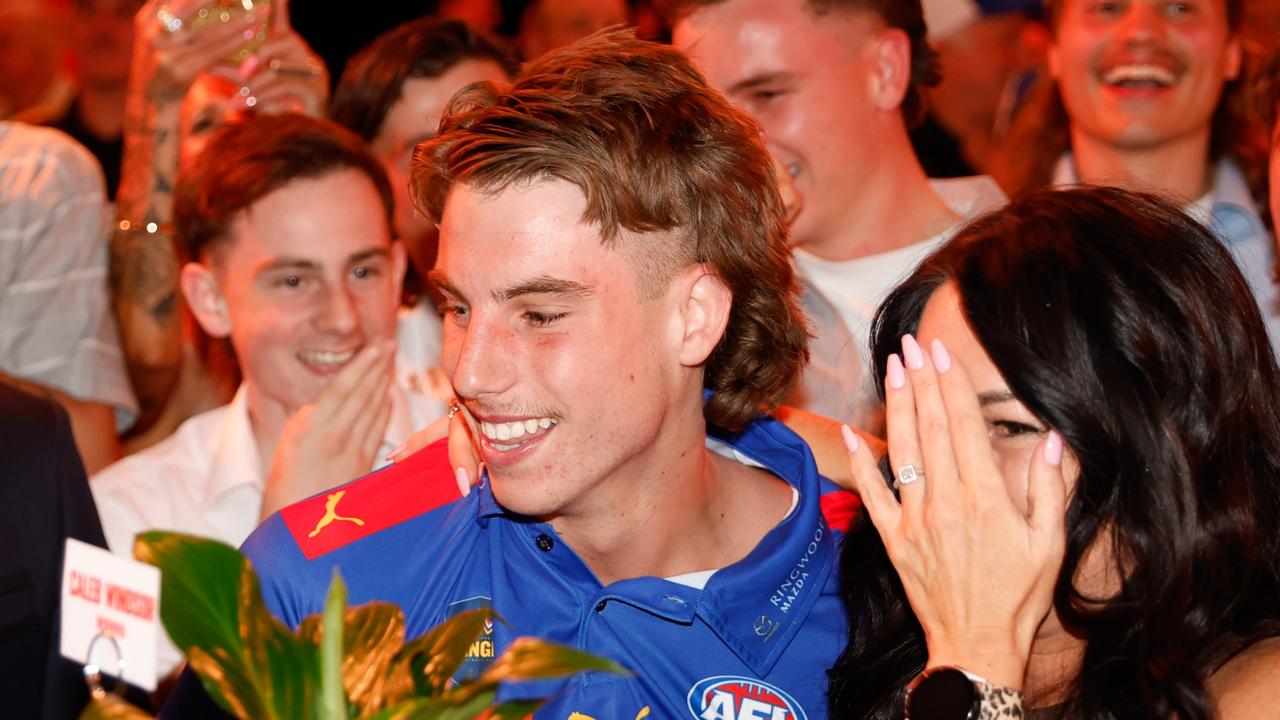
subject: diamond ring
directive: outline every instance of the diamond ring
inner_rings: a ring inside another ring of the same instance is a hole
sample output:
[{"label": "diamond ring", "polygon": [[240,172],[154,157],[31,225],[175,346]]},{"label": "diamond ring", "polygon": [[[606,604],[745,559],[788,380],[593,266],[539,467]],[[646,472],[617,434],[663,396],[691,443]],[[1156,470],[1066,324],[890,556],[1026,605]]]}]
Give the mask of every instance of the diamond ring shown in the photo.
[{"label": "diamond ring", "polygon": [[897,486],[907,485],[925,478],[925,472],[912,464],[908,464],[898,469],[897,474]]}]

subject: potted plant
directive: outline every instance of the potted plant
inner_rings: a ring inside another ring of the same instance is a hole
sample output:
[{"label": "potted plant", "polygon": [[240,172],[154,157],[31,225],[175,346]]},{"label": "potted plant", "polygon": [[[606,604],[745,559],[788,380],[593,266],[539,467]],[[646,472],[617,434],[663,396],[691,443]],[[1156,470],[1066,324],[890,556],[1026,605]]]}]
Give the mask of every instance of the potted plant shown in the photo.
[{"label": "potted plant", "polygon": [[[516,718],[528,716],[540,702],[496,703],[496,691],[501,682],[563,677],[584,671],[628,672],[612,661],[560,645],[526,637],[519,638],[478,677],[455,683],[453,679],[472,643],[480,637],[488,620],[502,620],[484,609],[458,613],[423,636],[406,642],[403,612],[392,603],[376,602],[347,608],[345,583],[335,569],[322,614],[308,617],[292,632],[265,609],[256,573],[248,559],[224,543],[177,533],[154,531],[137,536],[134,556],[161,569],[161,621],[213,699],[224,709],[241,718],[276,719],[464,720],[471,718]],[[147,713],[110,694],[95,699],[81,716],[82,720],[148,718]]]}]

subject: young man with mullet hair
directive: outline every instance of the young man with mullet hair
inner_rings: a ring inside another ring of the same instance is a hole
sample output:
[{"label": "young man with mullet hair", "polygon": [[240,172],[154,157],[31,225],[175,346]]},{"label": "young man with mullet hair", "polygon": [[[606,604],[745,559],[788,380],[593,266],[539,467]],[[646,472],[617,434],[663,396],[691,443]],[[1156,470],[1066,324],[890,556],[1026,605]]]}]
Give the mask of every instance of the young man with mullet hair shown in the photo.
[{"label": "young man with mullet hair", "polygon": [[[595,676],[501,688],[500,700],[552,695],[538,718],[825,718],[826,669],[839,652],[846,619],[833,582],[837,540],[820,513],[819,478],[807,445],[764,412],[782,399],[806,359],[806,334],[785,239],[784,212],[767,152],[753,123],[707,86],[681,52],[615,32],[546,55],[503,93],[492,87],[457,98],[438,135],[418,148],[414,179],[417,198],[441,227],[440,252],[431,277],[446,298],[443,364],[461,404],[477,431],[486,473],[469,497],[427,513],[406,513],[378,501],[397,487],[384,471],[344,486],[343,508],[366,522],[339,544],[323,544],[307,532],[327,511],[323,497],[301,502],[270,518],[243,546],[261,575],[267,605],[291,626],[320,609],[335,566],[347,581],[350,603],[390,600],[404,609],[411,638],[463,609],[488,606],[504,618],[461,671],[478,672],[519,635],[534,635],[616,659],[635,675]],[[440,444],[423,450],[449,472]],[[187,680],[174,716],[186,714]]]},{"label": "young man with mullet hair", "polygon": [[929,181],[911,144],[907,130],[924,116],[924,89],[938,81],[937,56],[928,45],[920,0],[666,0],[675,45],[686,51],[711,83],[761,123],[772,154],[789,175],[803,204],[789,226],[795,259],[805,290],[804,307],[816,327],[813,354],[800,395],[788,403],[880,433],[884,415],[872,383],[868,343],[871,321],[880,300],[926,256],[952,234],[964,218],[1003,203],[1005,197],[988,177]]}]

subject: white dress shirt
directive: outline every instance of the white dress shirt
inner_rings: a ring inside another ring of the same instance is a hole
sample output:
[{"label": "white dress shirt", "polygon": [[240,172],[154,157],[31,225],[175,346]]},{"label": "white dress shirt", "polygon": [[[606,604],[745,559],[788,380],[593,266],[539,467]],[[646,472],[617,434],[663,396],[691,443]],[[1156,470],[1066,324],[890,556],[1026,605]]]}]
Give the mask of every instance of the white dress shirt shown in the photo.
[{"label": "white dress shirt", "polygon": [[[258,524],[265,485],[265,474],[249,416],[247,390],[242,384],[231,403],[188,419],[168,439],[115,463],[91,477],[90,484],[110,551],[131,558],[134,539],[139,532],[155,529],[175,531],[215,539],[238,548]],[[410,435],[444,413],[445,406],[430,396],[405,392],[394,385],[392,414],[372,470],[387,464],[387,455],[407,440]],[[182,655],[165,636],[157,660],[158,680],[182,663]]]}]

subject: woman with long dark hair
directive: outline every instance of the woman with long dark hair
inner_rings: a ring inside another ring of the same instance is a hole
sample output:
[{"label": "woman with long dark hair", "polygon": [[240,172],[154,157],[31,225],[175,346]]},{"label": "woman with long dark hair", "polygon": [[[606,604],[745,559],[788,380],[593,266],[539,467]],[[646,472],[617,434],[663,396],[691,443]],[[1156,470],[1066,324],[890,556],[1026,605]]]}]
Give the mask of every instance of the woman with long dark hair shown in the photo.
[{"label": "woman with long dark hair", "polygon": [[1034,194],[972,224],[923,264],[881,307],[874,327],[873,352],[887,409],[891,491],[866,445],[847,433],[855,480],[870,517],[846,537],[842,567],[853,619],[847,649],[831,672],[832,717],[995,717],[1020,703],[1030,715],[1059,718],[1280,717],[1280,405],[1280,378],[1254,298],[1227,251],[1208,231],[1162,200],[1113,189],[1096,188]]}]

